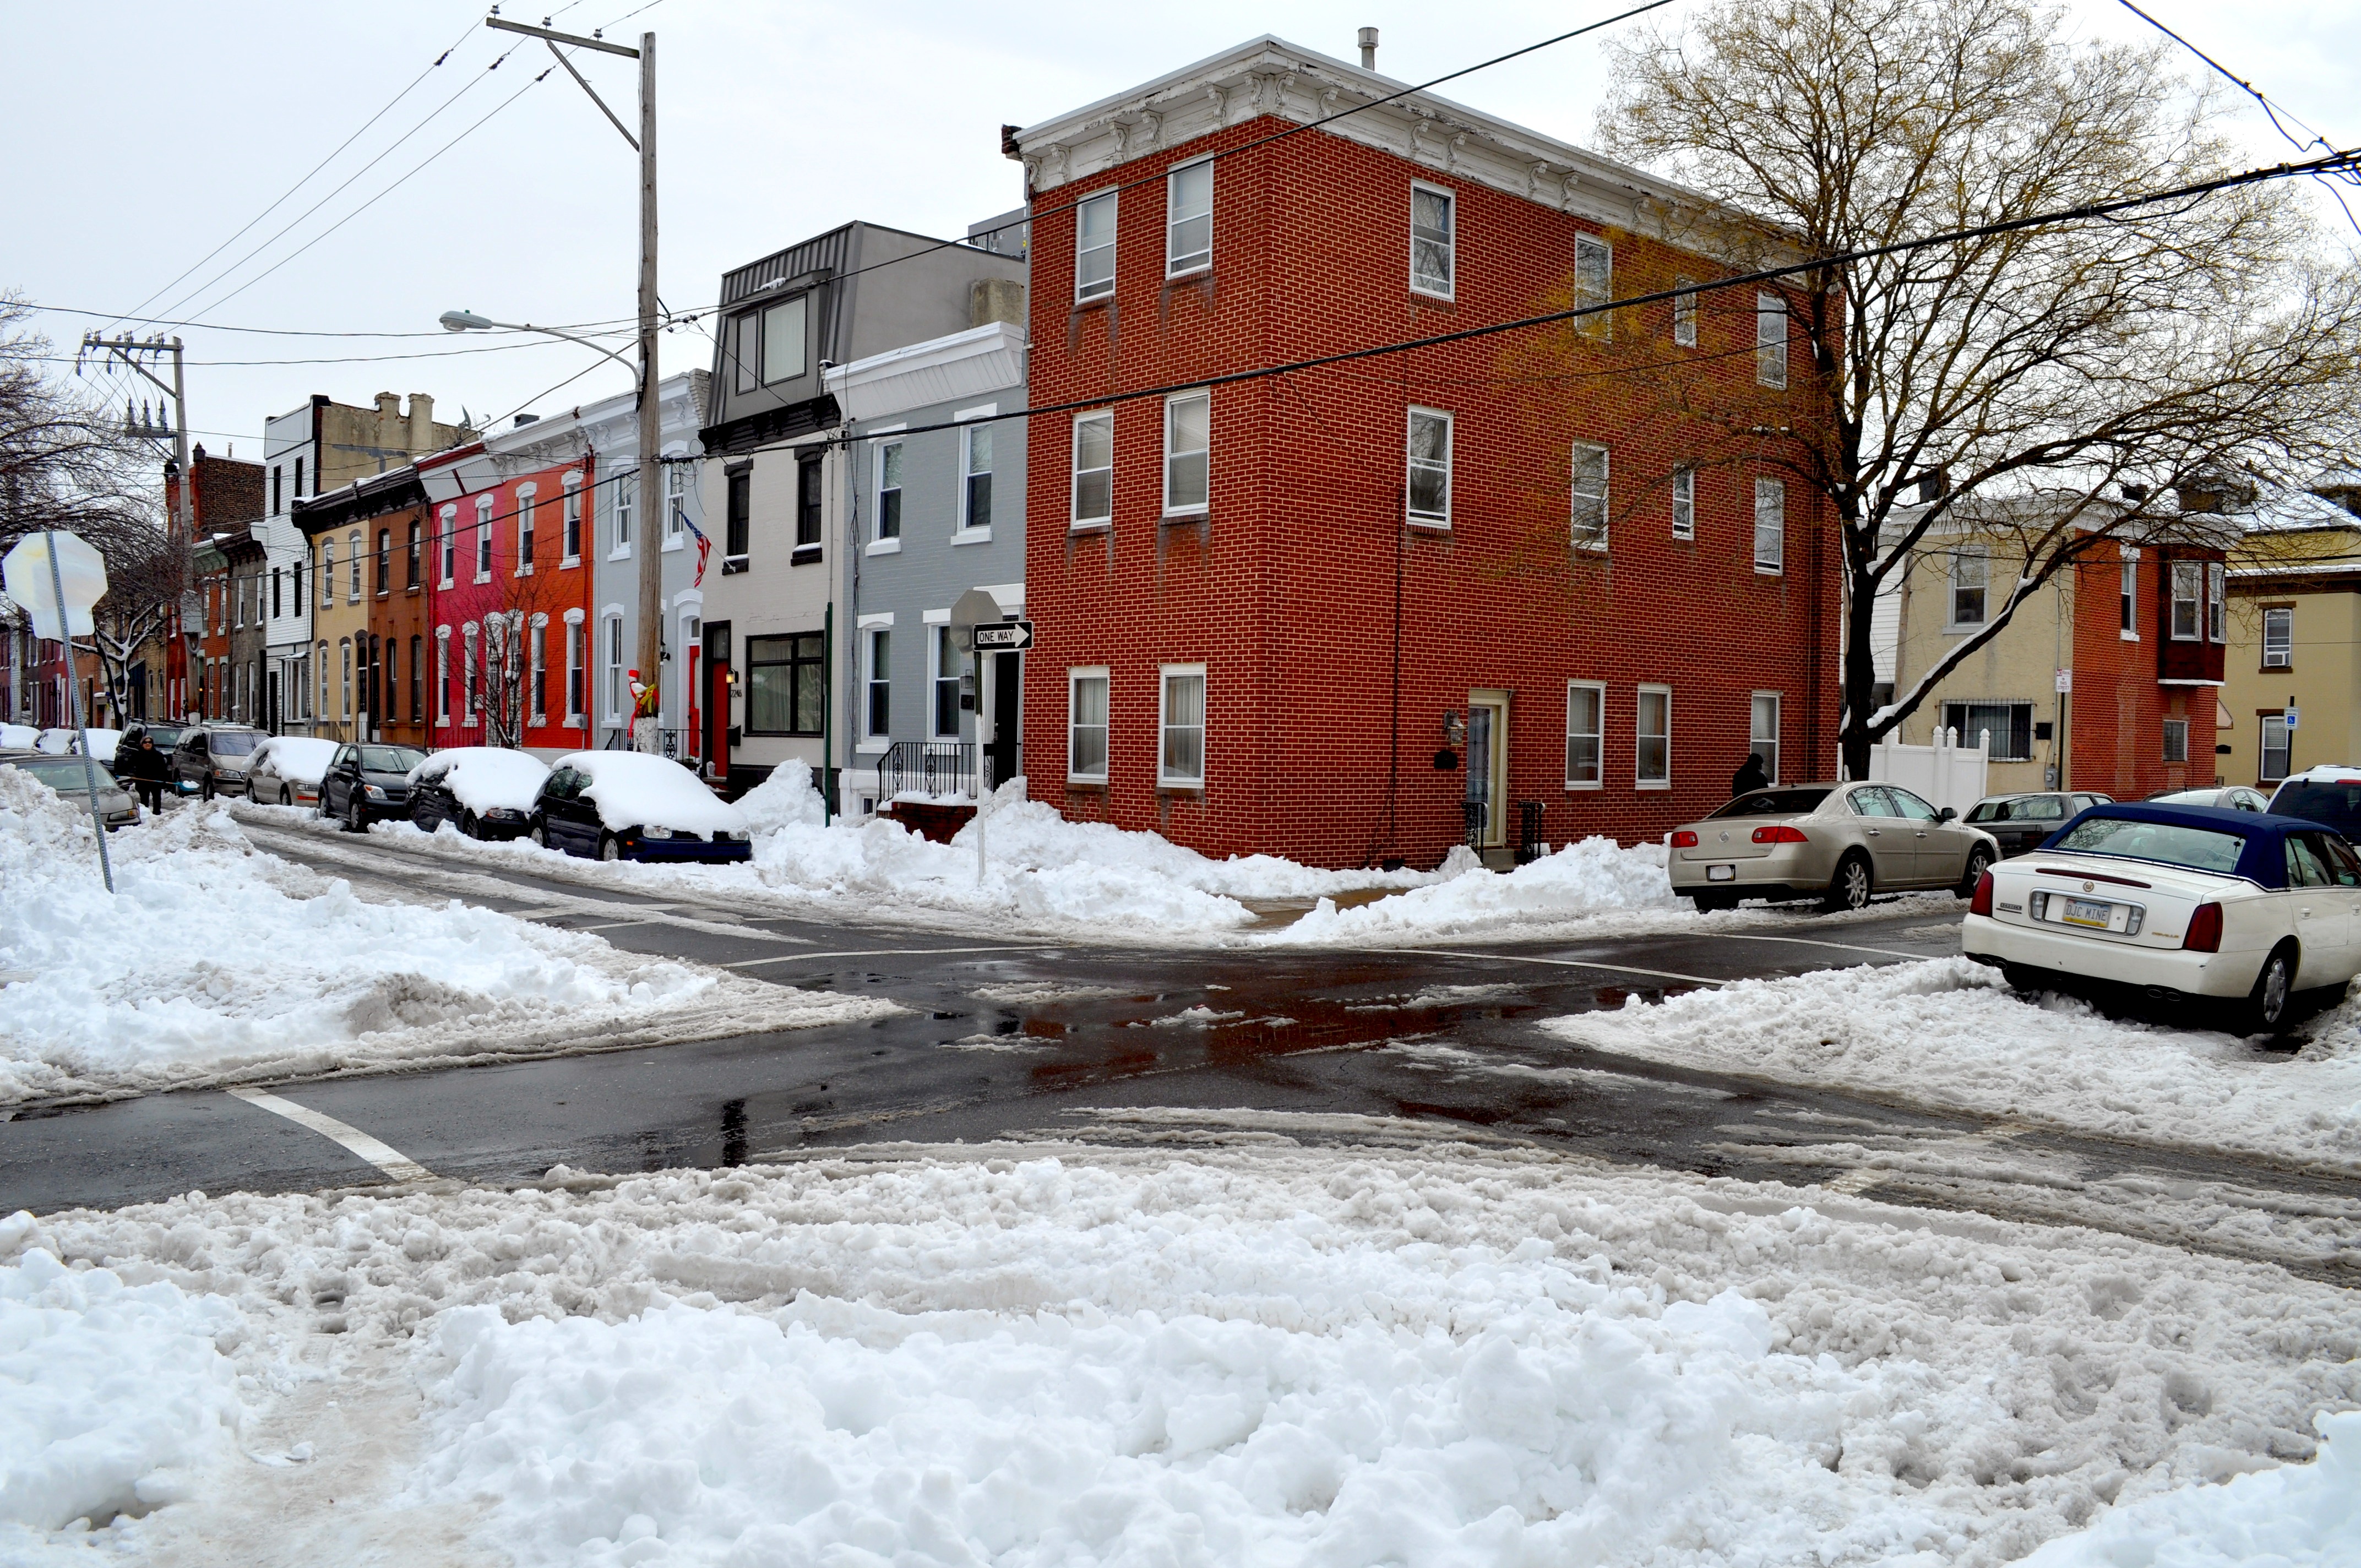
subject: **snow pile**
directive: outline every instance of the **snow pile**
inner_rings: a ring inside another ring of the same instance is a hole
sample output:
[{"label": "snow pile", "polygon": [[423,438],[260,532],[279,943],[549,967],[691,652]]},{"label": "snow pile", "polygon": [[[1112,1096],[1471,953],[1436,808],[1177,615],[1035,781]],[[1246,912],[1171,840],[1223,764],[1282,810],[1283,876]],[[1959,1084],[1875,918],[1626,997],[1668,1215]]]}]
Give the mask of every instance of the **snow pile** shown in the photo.
[{"label": "snow pile", "polygon": [[319,785],[338,748],[338,743],[323,738],[299,736],[277,736],[264,741],[249,766],[251,771],[260,771],[267,763],[270,772],[286,782]]},{"label": "snow pile", "polygon": [[[219,1295],[247,1320],[223,1353],[262,1383],[280,1355],[326,1376],[344,1424],[306,1431],[279,1407],[261,1414],[336,1466],[338,1431],[425,1455],[414,1470],[331,1491],[338,1526],[473,1508],[477,1546],[521,1563],[1411,1563],[2007,1562],[2121,1508],[2314,1453],[2312,1416],[2361,1400],[2361,1339],[2345,1292],[2268,1269],[2088,1233],[1915,1213],[1843,1199],[1835,1212],[1794,1207],[1791,1190],[1602,1169],[1511,1146],[1304,1149],[1270,1116],[1251,1146],[1169,1151],[977,1149],[942,1159],[846,1151],[783,1170],[686,1171],[603,1179],[557,1171],[538,1190],[341,1198],[246,1195],[49,1218],[29,1240],[62,1256]],[[206,1539],[224,1516],[254,1513],[273,1473],[248,1466],[110,1534],[125,1550]],[[2292,1506],[2341,1481],[2333,1459],[2282,1482]],[[295,1538],[315,1521],[280,1503],[268,1523]]]},{"label": "snow pile", "polygon": [[1546,1025],[1562,1037],[1603,1051],[1664,1063],[1868,1094],[1883,1100],[2032,1123],[2174,1147],[2233,1150],[2361,1173],[2361,999],[2348,1003],[2313,1025],[2313,1039],[2291,1058],[2221,1033],[2179,1030],[2108,1018],[2083,1002],[2052,994],[2034,1000],[2011,993],[1994,971],[1961,958],[1877,967],[1855,967],[1690,992],[1651,1003],[1635,995],[1619,1012],[1579,1014]]},{"label": "snow pile", "polygon": [[432,779],[446,779],[454,797],[461,806],[480,815],[500,808],[527,811],[535,804],[551,767],[522,751],[504,748],[460,747],[436,751],[412,769],[407,776],[412,784]]},{"label": "snow pile", "polygon": [[1463,874],[1392,897],[1342,911],[1327,901],[1287,930],[1285,940],[1311,942],[1380,941],[1488,929],[1510,924],[1554,923],[1609,913],[1686,910],[1687,901],[1673,896],[1668,877],[1665,848],[1658,842],[1622,847],[1610,838],[1592,836],[1503,874]]},{"label": "snow pile", "polygon": [[116,894],[104,891],[88,824],[64,800],[15,769],[0,769],[0,967],[13,974],[0,992],[0,1103],[324,1072],[386,1063],[467,1059],[830,1022],[890,1010],[868,1002],[807,993],[620,951],[595,938],[549,929],[475,906],[363,903],[349,886],[254,852],[226,812],[185,809],[112,838]]},{"label": "snow pile", "polygon": [[[246,1413],[232,1365],[216,1350],[215,1336],[238,1337],[245,1321],[233,1304],[215,1296],[190,1297],[167,1281],[131,1287],[105,1268],[70,1271],[47,1251],[33,1249],[0,1270],[0,1557],[16,1563],[45,1532],[61,1530],[82,1519],[102,1528],[119,1514],[137,1515],[191,1495],[191,1473],[236,1453],[236,1432]],[[0,1223],[0,1251],[13,1252],[31,1221],[22,1213]]]},{"label": "snow pile", "polygon": [[580,793],[596,806],[602,823],[611,830],[654,825],[708,835],[718,830],[744,834],[747,821],[735,806],[721,800],[690,771],[663,756],[634,751],[607,751],[571,753],[557,759],[552,767],[564,766],[587,775],[590,781]]}]

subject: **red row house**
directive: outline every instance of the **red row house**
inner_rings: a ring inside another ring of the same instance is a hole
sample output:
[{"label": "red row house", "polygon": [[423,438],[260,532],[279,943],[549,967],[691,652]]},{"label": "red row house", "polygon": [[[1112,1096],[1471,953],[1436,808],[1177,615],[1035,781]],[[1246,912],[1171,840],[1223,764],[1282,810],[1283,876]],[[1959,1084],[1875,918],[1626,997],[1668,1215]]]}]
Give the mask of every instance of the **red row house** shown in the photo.
[{"label": "red row house", "polygon": [[[1653,178],[1426,93],[1366,71],[1267,37],[1004,138],[1026,167],[1033,214],[1027,596],[1038,633],[1024,675],[1024,740],[1033,793],[1076,817],[1158,830],[1211,854],[1268,850],[1322,865],[1434,861],[1464,840],[1503,861],[1514,846],[1602,834],[1641,841],[1719,805],[1750,749],[1784,779],[1828,772],[1836,696],[1822,673],[1838,624],[1833,532],[1820,499],[1795,479],[1788,379],[1813,374],[1808,346],[1775,291],[1697,288],[1748,269],[1692,235],[1732,232],[1733,217]],[[1569,323],[1224,384],[1224,376],[1675,289],[1679,298]],[[1356,107],[1362,111],[1277,141],[1265,138]]]},{"label": "red row house", "polygon": [[[147,716],[162,719],[204,718],[260,723],[263,706],[258,696],[265,609],[261,557],[250,528],[264,517],[265,488],[263,465],[209,455],[200,443],[191,454],[189,496],[192,585],[159,652],[163,700],[148,696]],[[177,463],[166,462],[164,488],[167,516],[178,526],[181,483]],[[136,715],[148,682],[136,670],[132,700]]]}]

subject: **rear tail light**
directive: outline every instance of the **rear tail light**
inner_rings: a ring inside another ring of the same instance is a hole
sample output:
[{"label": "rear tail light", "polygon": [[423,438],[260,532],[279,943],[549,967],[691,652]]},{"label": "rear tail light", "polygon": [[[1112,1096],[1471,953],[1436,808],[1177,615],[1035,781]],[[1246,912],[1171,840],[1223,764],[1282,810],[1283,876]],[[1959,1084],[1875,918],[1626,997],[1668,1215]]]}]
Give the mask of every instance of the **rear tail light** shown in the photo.
[{"label": "rear tail light", "polygon": [[2190,918],[2182,946],[2186,951],[2219,952],[2223,933],[2223,907],[2219,904],[2208,902],[2198,905]]},{"label": "rear tail light", "polygon": [[1993,916],[1994,905],[1994,877],[1989,869],[1981,873],[1972,895],[1970,909],[1971,915]]},{"label": "rear tail light", "polygon": [[1670,840],[1671,847],[1678,849],[1696,848],[1699,842],[1697,833],[1685,829],[1673,832]]},{"label": "rear tail light", "polygon": [[1789,843],[1802,844],[1809,841],[1806,834],[1791,826],[1779,825],[1758,828],[1752,835],[1752,842],[1759,845],[1771,845]]}]

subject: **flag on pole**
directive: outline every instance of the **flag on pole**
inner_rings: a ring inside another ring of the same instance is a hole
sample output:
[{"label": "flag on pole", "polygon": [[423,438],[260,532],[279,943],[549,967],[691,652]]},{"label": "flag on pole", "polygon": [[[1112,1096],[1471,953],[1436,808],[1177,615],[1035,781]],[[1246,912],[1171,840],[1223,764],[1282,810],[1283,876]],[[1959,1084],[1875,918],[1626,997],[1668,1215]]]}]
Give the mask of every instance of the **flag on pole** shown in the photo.
[{"label": "flag on pole", "polygon": [[692,587],[700,587],[711,548],[710,539],[684,511],[681,521],[695,537],[697,548],[697,567]]}]

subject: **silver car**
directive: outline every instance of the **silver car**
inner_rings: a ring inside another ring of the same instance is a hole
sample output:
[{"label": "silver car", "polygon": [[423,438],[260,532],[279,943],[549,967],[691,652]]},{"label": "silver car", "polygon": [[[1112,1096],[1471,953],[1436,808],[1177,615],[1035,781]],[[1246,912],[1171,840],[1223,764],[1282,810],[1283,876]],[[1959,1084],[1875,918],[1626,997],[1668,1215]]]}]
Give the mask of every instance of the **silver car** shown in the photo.
[{"label": "silver car", "polygon": [[1946,888],[1970,897],[1982,875],[2001,856],[1993,838],[1899,786],[1883,783],[1820,784],[1775,786],[1741,795],[1707,818],[1676,829],[1670,837],[1668,867],[1674,894],[1690,897],[1700,911],[1730,908],[1745,898],[1781,899],[1817,898],[1827,911],[1863,908],[1876,891]]},{"label": "silver car", "polygon": [[[16,767],[60,795],[78,808],[87,809],[88,797],[83,759],[78,756],[68,757],[32,751],[0,752],[0,765]],[[137,804],[118,784],[104,762],[95,765],[99,811],[110,832],[139,822],[141,816]]]}]

